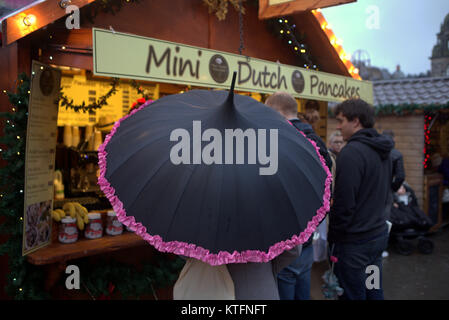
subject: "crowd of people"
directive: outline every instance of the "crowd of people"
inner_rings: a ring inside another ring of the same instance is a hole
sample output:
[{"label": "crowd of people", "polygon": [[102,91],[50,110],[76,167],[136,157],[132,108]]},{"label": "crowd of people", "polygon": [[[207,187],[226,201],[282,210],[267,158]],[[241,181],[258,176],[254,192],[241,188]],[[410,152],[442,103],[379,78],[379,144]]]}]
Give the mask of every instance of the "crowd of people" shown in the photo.
[{"label": "crowd of people", "polygon": [[[289,94],[284,92],[277,92],[268,97],[265,104],[278,112],[309,139],[315,142],[333,176],[331,204],[330,210],[317,229],[314,237],[310,237],[308,241],[266,263],[231,264],[219,267],[207,267],[204,263],[188,261],[189,269],[194,262],[203,266],[196,271],[196,279],[205,277],[205,267],[211,271],[208,277],[215,280],[211,281],[208,289],[191,286],[195,281],[195,272],[191,272],[190,280],[185,269],[175,286],[174,299],[202,298],[207,299],[223,299],[223,294],[214,294],[221,283],[230,293],[227,297],[231,299],[261,299],[306,300],[310,299],[311,287],[311,272],[314,261],[332,260],[334,273],[343,292],[338,299],[361,300],[378,300],[384,298],[381,280],[378,287],[368,288],[366,284],[368,266],[374,266],[378,268],[382,280],[382,257],[388,245],[390,229],[387,222],[390,218],[392,208],[396,208],[404,191],[405,176],[402,156],[398,150],[394,148],[394,132],[385,130],[381,135],[374,127],[375,116],[373,107],[361,99],[350,99],[338,104],[334,112],[338,123],[337,130],[331,134],[327,146],[315,131],[314,126],[320,118],[316,105],[306,105],[305,113],[298,113],[298,102]],[[219,271],[219,275],[213,273],[214,268]]]}]

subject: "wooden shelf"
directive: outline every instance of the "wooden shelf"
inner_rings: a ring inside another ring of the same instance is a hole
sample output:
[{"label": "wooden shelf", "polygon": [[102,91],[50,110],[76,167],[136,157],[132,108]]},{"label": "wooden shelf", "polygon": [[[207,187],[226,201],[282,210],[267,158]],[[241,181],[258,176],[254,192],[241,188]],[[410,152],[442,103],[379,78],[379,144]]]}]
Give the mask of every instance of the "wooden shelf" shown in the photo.
[{"label": "wooden shelf", "polygon": [[74,243],[66,244],[55,242],[48,246],[31,253],[27,257],[29,263],[36,265],[44,265],[63,262],[75,259],[118,250],[147,244],[145,240],[133,233],[124,231],[124,233],[118,236],[113,236],[105,235],[101,238],[92,240],[83,238]]},{"label": "wooden shelf", "polygon": [[[58,200],[59,199],[54,199],[54,203],[53,206],[55,209],[58,208],[62,208],[65,203],[70,202],[77,202],[84,206],[91,204],[95,204],[98,203],[98,197],[94,197],[90,196],[91,197],[84,197],[66,198],[62,199]],[[105,211],[107,210],[95,210],[95,212]],[[112,210],[112,209],[113,208],[109,209]]]}]

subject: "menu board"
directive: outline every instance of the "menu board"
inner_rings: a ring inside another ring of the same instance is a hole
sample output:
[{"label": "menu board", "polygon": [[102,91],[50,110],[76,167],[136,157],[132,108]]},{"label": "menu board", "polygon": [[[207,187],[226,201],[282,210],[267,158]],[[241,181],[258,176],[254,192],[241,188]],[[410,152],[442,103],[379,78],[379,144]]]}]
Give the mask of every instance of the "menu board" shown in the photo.
[{"label": "menu board", "polygon": [[23,242],[21,255],[25,255],[51,243],[51,211],[53,207],[54,189],[53,183],[54,179],[55,151],[57,135],[57,129],[58,107],[57,100],[60,88],[61,72],[37,61],[33,61],[32,66],[31,87],[28,114],[26,144],[25,167],[24,210]]},{"label": "menu board", "polygon": [[[113,122],[117,121],[128,113],[133,103],[142,97],[132,85],[128,82],[121,81],[117,86],[117,92],[110,96],[107,101],[107,105],[105,105],[100,109],[89,112],[85,112],[81,111],[77,112],[72,109],[68,109],[64,106],[59,106],[58,126],[81,126],[94,125],[100,122],[100,118],[103,117]],[[64,94],[77,105],[81,105],[83,101],[88,105],[96,101],[110,90],[112,81],[108,80],[90,79],[84,74],[67,75],[63,74],[61,80],[61,86]],[[156,84],[139,84],[144,91],[150,95],[151,99],[155,100],[159,98],[159,86]]]}]

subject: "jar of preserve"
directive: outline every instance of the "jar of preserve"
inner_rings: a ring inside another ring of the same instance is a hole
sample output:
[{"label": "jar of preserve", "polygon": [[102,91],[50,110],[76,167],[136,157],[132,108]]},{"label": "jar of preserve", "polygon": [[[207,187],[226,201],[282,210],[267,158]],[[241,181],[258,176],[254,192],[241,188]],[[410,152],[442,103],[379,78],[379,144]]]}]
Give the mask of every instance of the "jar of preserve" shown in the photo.
[{"label": "jar of preserve", "polygon": [[66,217],[61,220],[61,224],[59,228],[58,240],[62,243],[72,243],[77,241],[78,239],[78,230],[76,224],[76,218]]},{"label": "jar of preserve", "polygon": [[101,238],[103,234],[103,229],[102,225],[101,214],[99,213],[90,213],[89,212],[88,217],[89,220],[85,230],[85,237],[89,239],[94,239]]},{"label": "jar of preserve", "polygon": [[108,211],[107,216],[107,220],[106,233],[113,236],[122,234],[123,230],[123,228],[122,224],[118,219],[115,212],[113,211]]}]

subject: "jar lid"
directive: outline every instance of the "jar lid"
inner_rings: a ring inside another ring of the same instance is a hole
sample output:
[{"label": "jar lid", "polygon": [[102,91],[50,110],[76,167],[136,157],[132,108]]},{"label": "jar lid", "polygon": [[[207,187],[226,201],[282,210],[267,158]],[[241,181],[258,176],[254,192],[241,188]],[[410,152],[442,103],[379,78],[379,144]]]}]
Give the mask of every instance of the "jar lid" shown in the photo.
[{"label": "jar lid", "polygon": [[99,213],[89,213],[88,216],[89,219],[99,219],[101,218],[101,214]]},{"label": "jar lid", "polygon": [[116,215],[115,211],[111,211],[113,210],[107,212],[107,214],[108,216],[113,217],[111,216],[116,216]]},{"label": "jar lid", "polygon": [[62,219],[61,220],[62,223],[72,223],[76,222],[76,219],[69,216],[70,217],[66,217]]}]

